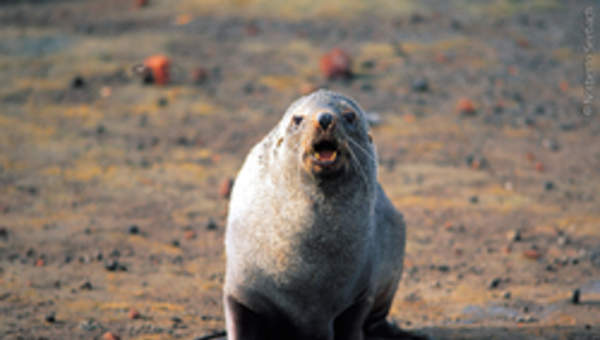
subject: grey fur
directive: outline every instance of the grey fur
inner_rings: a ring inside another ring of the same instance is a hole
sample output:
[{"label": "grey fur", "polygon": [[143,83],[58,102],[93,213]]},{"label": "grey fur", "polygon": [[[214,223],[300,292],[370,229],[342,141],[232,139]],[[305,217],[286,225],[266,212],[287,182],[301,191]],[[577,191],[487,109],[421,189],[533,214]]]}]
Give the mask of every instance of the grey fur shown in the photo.
[{"label": "grey fur", "polygon": [[[358,326],[344,335],[344,339],[363,339],[365,330],[385,319],[402,272],[405,243],[405,225],[401,214],[396,211],[378,183],[376,155],[368,133],[368,127],[363,110],[351,99],[335,92],[320,90],[294,102],[271,132],[251,150],[235,182],[231,197],[225,242],[227,259],[224,293],[226,304],[226,321],[230,339],[237,340],[240,329],[229,298],[258,316],[273,320],[286,320],[298,339],[341,339],[335,324],[340,315],[358,303],[365,312],[357,312],[350,323]],[[320,180],[302,166],[303,145],[311,138],[311,121],[322,111],[331,112],[336,118],[335,137],[342,142],[349,139],[357,143],[345,143],[349,150],[345,174],[333,180]],[[351,125],[341,117],[344,107],[356,112],[356,121]],[[298,125],[293,123],[294,116],[303,116],[303,121]]]}]

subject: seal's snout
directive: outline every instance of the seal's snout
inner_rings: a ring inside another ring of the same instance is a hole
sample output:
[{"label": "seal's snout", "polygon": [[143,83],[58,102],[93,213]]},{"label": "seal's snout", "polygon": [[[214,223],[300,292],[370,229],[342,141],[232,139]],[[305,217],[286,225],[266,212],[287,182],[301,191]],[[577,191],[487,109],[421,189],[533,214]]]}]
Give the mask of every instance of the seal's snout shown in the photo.
[{"label": "seal's snout", "polygon": [[318,115],[317,120],[319,125],[321,129],[325,131],[333,125],[334,121],[334,117],[331,113],[327,112],[323,112]]}]

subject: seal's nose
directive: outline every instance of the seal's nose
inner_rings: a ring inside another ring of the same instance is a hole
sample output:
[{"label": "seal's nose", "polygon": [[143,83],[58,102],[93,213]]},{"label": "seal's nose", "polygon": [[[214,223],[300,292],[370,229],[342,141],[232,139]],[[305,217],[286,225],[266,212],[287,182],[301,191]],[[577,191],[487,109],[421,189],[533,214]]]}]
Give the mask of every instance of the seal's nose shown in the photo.
[{"label": "seal's nose", "polygon": [[325,112],[318,115],[318,121],[320,125],[323,130],[327,130],[328,128],[332,123],[334,118],[332,114],[330,113]]}]

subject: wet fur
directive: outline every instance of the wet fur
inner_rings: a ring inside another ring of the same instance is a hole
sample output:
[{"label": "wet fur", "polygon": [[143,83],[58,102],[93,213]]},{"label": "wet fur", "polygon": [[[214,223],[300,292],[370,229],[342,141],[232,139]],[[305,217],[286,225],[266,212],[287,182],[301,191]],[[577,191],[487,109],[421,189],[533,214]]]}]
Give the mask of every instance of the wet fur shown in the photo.
[{"label": "wet fur", "polygon": [[[371,334],[385,336],[393,334],[385,330],[381,334],[402,270],[405,240],[405,227],[402,217],[394,208],[377,182],[377,165],[375,151],[368,134],[368,127],[364,113],[353,100],[331,91],[318,91],[293,103],[275,128],[251,150],[235,182],[231,198],[226,236],[227,265],[224,292],[227,328],[230,339],[288,339],[359,340]],[[313,117],[326,109],[336,115],[336,138],[347,146],[343,175],[324,180],[312,174],[304,153],[314,135]],[[340,114],[349,108],[357,113],[356,124],[346,124]],[[292,122],[294,115],[303,115],[303,122],[297,125]]]}]

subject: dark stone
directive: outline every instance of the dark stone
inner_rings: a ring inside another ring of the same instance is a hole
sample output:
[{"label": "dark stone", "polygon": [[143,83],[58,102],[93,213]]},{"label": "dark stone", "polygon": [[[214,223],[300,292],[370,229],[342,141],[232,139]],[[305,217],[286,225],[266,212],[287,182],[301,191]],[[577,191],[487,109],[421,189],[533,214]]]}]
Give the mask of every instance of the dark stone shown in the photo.
[{"label": "dark stone", "polygon": [[46,322],[50,323],[54,323],[56,320],[55,313],[53,312],[48,314],[47,314],[44,319]]},{"label": "dark stone", "polygon": [[115,260],[109,260],[107,261],[106,261],[104,266],[106,270],[111,271],[116,271],[119,267],[119,263]]},{"label": "dark stone", "polygon": [[84,290],[92,290],[93,288],[92,284],[90,283],[92,282],[86,281],[84,282],[80,285],[79,289]]},{"label": "dark stone", "polygon": [[179,247],[180,245],[180,244],[179,240],[172,240],[171,243],[172,246],[175,247]]},{"label": "dark stone", "polygon": [[218,224],[213,220],[215,219],[210,218],[206,225],[206,229],[209,230],[217,230],[218,228]]},{"label": "dark stone", "polygon": [[3,227],[0,227],[0,239],[8,240],[9,234],[7,228]]},{"label": "dark stone", "polygon": [[164,107],[168,105],[168,99],[164,97],[162,97],[158,99],[157,104],[160,107]]},{"label": "dark stone", "polygon": [[82,76],[78,75],[74,77],[71,82],[71,88],[75,89],[79,89],[85,87],[86,83],[84,78]]},{"label": "dark stone", "polygon": [[502,279],[500,278],[493,278],[488,287],[491,289],[493,289],[498,288],[498,287],[502,281]]},{"label": "dark stone", "polygon": [[574,304],[579,304],[580,302],[580,296],[581,294],[580,289],[575,289],[572,293],[571,302]]},{"label": "dark stone", "polygon": [[140,231],[138,226],[136,225],[130,225],[128,229],[129,234],[139,234]]},{"label": "dark stone", "polygon": [[429,84],[428,80],[424,78],[419,78],[421,79],[418,79],[413,82],[411,87],[413,91],[418,92],[425,92],[429,91]]},{"label": "dark stone", "polygon": [[479,200],[478,196],[474,196],[470,197],[470,202],[474,204],[476,204],[480,201]]},{"label": "dark stone", "polygon": [[104,125],[103,124],[99,124],[96,128],[96,133],[99,135],[101,135],[105,133],[106,131],[106,129]]},{"label": "dark stone", "polygon": [[553,190],[555,186],[553,182],[551,181],[546,181],[544,184],[544,186],[545,190],[549,191]]}]

